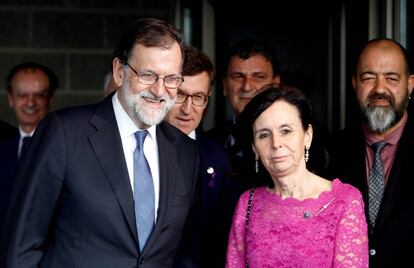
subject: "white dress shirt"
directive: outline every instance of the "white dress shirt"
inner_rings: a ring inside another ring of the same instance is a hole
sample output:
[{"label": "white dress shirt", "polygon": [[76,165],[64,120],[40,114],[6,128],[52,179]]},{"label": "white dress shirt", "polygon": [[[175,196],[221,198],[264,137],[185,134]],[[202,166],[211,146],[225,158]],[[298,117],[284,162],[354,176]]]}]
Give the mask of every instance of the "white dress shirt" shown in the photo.
[{"label": "white dress shirt", "polygon": [[[118,92],[116,92],[112,98],[113,107],[121,139],[129,176],[132,191],[134,191],[133,157],[136,146],[136,140],[134,135],[136,131],[140,130],[126,112],[118,100]],[[156,140],[156,126],[152,126],[146,130],[150,133],[146,136],[144,143],[144,153],[150,167],[154,186],[155,202],[155,220],[156,222],[159,199],[159,167],[158,148]]]},{"label": "white dress shirt", "polygon": [[195,130],[192,130],[188,135],[191,139],[196,140],[196,134]]}]

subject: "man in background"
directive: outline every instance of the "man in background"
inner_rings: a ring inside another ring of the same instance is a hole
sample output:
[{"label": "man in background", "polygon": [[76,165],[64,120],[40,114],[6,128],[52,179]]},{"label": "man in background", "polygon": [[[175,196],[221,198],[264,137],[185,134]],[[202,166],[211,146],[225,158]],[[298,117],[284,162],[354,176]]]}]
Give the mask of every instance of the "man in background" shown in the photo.
[{"label": "man in background", "polygon": [[7,94],[9,106],[14,110],[18,125],[18,131],[13,131],[13,135],[9,135],[0,142],[0,194],[1,198],[0,207],[0,231],[6,214],[6,209],[8,205],[11,188],[18,167],[18,163],[25,153],[30,143],[33,134],[38,125],[49,110],[55,91],[59,84],[58,79],[54,72],[49,68],[41,64],[33,62],[24,62],[12,68],[7,76],[6,83]]},{"label": "man in background", "polygon": [[14,136],[18,134],[17,128],[1,120],[0,121],[0,142],[2,142],[4,140]]},{"label": "man in background", "polygon": [[214,79],[214,72],[213,65],[207,55],[192,47],[186,47],[182,74],[184,81],[178,89],[176,103],[167,115],[166,120],[196,141],[200,147],[202,165],[199,185],[200,209],[200,223],[198,227],[201,235],[200,244],[201,263],[203,267],[224,267],[227,247],[227,240],[229,233],[233,212],[241,190],[240,186],[234,178],[230,177],[230,159],[223,145],[221,145],[206,137],[201,128],[201,123],[206,110]]},{"label": "man in background", "polygon": [[414,201],[413,197],[414,181],[413,171],[414,131],[413,115],[407,112],[410,95],[414,87],[414,77],[410,69],[407,51],[398,43],[390,39],[380,38],[369,41],[360,54],[352,80],[362,117],[332,137],[329,149],[330,161],[329,172],[333,178],[338,178],[359,188],[363,195],[365,203],[369,234],[369,241],[370,267],[405,267],[408,263],[412,263],[412,243],[414,239]]},{"label": "man in background", "polygon": [[58,79],[54,72],[49,68],[41,64],[33,62],[24,62],[11,69],[7,77],[6,84],[7,94],[9,106],[13,109],[18,123],[19,133],[19,137],[16,137],[12,152],[9,156],[17,159],[25,148],[26,144],[23,144],[26,137],[31,137],[39,123],[44,117],[50,108],[55,91],[59,85]]},{"label": "man in background", "polygon": [[224,75],[222,81],[223,89],[223,93],[227,98],[233,110],[234,114],[233,119],[208,131],[207,134],[212,138],[221,144],[223,144],[230,154],[232,159],[233,175],[241,180],[248,188],[257,184],[262,184],[262,182],[254,178],[255,174],[254,154],[251,150],[251,145],[243,142],[243,133],[237,129],[237,121],[238,117],[252,97],[253,98],[261,88],[271,83],[280,84],[279,68],[275,51],[269,43],[256,39],[246,38],[237,41],[229,46],[227,53]]}]

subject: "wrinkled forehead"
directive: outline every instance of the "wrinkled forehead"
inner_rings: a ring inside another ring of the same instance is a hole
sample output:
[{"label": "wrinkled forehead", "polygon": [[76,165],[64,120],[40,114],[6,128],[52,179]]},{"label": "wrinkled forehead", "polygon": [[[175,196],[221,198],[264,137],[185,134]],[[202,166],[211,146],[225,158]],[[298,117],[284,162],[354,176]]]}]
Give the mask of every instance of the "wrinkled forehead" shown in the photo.
[{"label": "wrinkled forehead", "polygon": [[363,50],[359,58],[357,66],[357,72],[360,72],[369,67],[375,66],[380,67],[389,68],[403,72],[407,71],[407,64],[403,53],[400,48],[396,45],[390,42],[383,41],[379,43],[375,43],[368,46]]},{"label": "wrinkled forehead", "polygon": [[11,81],[11,90],[20,90],[18,91],[35,89],[44,90],[48,90],[49,88],[50,83],[48,77],[42,70],[30,68],[31,69],[23,69],[17,72],[14,76]]}]

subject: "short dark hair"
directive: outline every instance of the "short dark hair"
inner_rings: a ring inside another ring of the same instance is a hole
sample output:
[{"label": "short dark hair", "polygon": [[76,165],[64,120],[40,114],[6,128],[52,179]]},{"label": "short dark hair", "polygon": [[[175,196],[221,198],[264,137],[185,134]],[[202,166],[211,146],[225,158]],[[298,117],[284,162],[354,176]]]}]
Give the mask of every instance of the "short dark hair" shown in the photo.
[{"label": "short dark hair", "polygon": [[282,100],[296,107],[298,111],[303,130],[307,131],[312,122],[312,108],[310,102],[302,91],[296,88],[285,88],[282,86],[279,87],[272,85],[266,87],[249,102],[239,117],[240,123],[240,127],[245,130],[245,134],[248,141],[253,142],[253,133],[252,128],[253,124],[258,117],[275,102],[279,100]]},{"label": "short dark hair", "polygon": [[6,78],[6,89],[10,92],[12,91],[12,87],[11,83],[14,77],[19,71],[24,70],[39,70],[45,73],[48,78],[49,82],[48,95],[49,98],[53,96],[56,90],[59,86],[59,81],[57,76],[51,69],[44,65],[34,62],[28,61],[19,64],[12,68],[9,72]]},{"label": "short dark hair", "polygon": [[215,74],[213,65],[210,59],[207,55],[196,48],[187,46],[184,48],[185,54],[182,75],[185,76],[193,76],[199,74],[203,72],[207,72],[210,80],[211,86],[214,82]]},{"label": "short dark hair", "polygon": [[184,56],[183,41],[177,30],[170,24],[162,20],[151,18],[144,18],[136,21],[132,24],[128,30],[122,37],[114,50],[113,59],[118,58],[122,63],[126,63],[130,55],[132,50],[136,44],[141,44],[147,47],[160,47],[169,48],[175,41],[180,45],[183,60]]},{"label": "short dark hair", "polygon": [[253,56],[258,55],[262,56],[271,63],[272,68],[273,72],[273,77],[280,73],[279,63],[278,62],[276,52],[273,47],[269,42],[262,40],[251,38],[244,38],[239,40],[238,40],[230,45],[227,50],[226,57],[226,64],[224,67],[224,75],[227,75],[227,71],[229,63],[232,57],[237,56],[242,59],[247,59]]}]

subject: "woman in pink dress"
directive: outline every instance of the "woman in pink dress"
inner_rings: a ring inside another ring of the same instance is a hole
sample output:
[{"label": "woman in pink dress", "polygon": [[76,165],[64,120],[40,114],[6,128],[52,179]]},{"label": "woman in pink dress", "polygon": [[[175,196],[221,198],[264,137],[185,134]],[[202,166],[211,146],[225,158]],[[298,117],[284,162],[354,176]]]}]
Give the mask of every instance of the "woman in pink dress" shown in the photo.
[{"label": "woman in pink dress", "polygon": [[297,90],[270,87],[251,100],[240,117],[246,126],[250,127],[249,135],[257,161],[256,168],[264,167],[273,181],[273,187],[262,187],[245,192],[240,198],[235,211],[227,251],[227,267],[308,267],[368,267],[368,253],[367,226],[364,211],[364,205],[360,192],[355,188],[336,179],[331,181],[318,176],[307,170],[306,165],[312,140],[311,109],[309,102],[301,92]]}]

